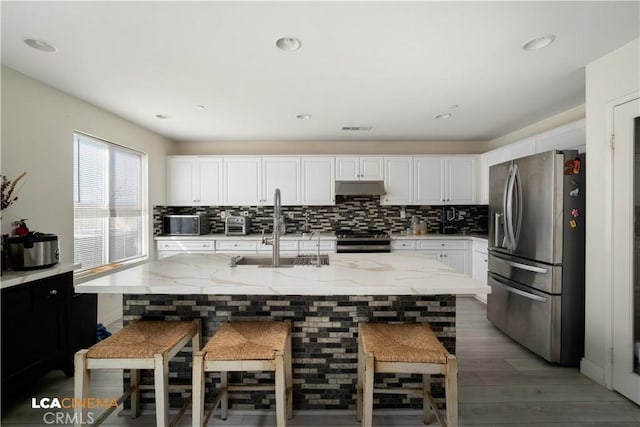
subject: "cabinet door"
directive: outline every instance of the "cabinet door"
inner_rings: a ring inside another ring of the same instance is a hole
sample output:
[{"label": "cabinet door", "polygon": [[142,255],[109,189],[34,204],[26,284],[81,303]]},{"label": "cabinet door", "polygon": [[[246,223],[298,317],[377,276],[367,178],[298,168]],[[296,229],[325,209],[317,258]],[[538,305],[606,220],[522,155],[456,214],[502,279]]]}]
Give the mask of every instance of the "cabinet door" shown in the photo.
[{"label": "cabinet door", "polygon": [[475,157],[453,157],[446,160],[446,181],[445,202],[451,204],[471,204],[475,203],[475,165],[476,161]]},{"label": "cabinet door", "polygon": [[535,137],[529,137],[504,147],[506,151],[506,156],[505,160],[512,160],[530,155],[535,154],[536,148],[535,141]]},{"label": "cabinet door", "polygon": [[281,205],[300,205],[301,196],[300,181],[300,161],[299,157],[263,157],[262,169],[263,173],[263,199],[265,204],[270,205],[274,205],[274,193],[276,188],[279,188],[281,192]]},{"label": "cabinet door", "polygon": [[360,180],[383,180],[384,176],[384,166],[383,157],[375,156],[361,156],[359,159],[359,172],[358,176]]},{"label": "cabinet door", "polygon": [[489,170],[492,165],[498,164],[503,162],[503,156],[506,155],[503,149],[496,149],[483,154],[481,157],[481,167],[482,169],[480,174],[481,176],[482,184],[481,182],[482,192],[479,202],[481,204],[488,204],[489,198]]},{"label": "cabinet door", "polygon": [[538,153],[556,149],[559,150],[576,149],[584,153],[586,146],[586,141],[585,118],[543,133],[536,136],[536,152]]},{"label": "cabinet door", "polygon": [[445,251],[441,254],[445,261],[441,261],[453,268],[458,272],[468,275],[470,275],[469,260],[469,256],[467,251]]},{"label": "cabinet door", "polygon": [[384,179],[386,195],[382,196],[381,205],[408,205],[412,203],[413,199],[413,157],[384,157]]},{"label": "cabinet door", "polygon": [[441,205],[444,201],[443,186],[444,188],[444,177],[443,172],[444,162],[441,157],[416,156],[414,160],[414,203],[424,205]]},{"label": "cabinet door", "polygon": [[473,260],[472,264],[473,266],[473,270],[472,277],[483,284],[487,285],[488,261],[488,255],[480,252],[474,251],[473,254]]},{"label": "cabinet door", "polygon": [[333,157],[306,156],[301,158],[301,167],[302,171],[301,184],[302,190],[301,201],[301,205],[331,205],[335,204],[335,162]]},{"label": "cabinet door", "polygon": [[264,199],[262,196],[262,175],[261,166],[262,162],[260,157],[230,157],[224,159],[223,200],[224,205],[245,206],[255,206],[264,203]]},{"label": "cabinet door", "polygon": [[197,197],[195,193],[195,183],[197,179],[197,157],[192,157],[181,156],[177,157],[168,157],[167,164],[167,205],[172,206],[179,206],[192,205],[196,203]]},{"label": "cabinet door", "polygon": [[336,175],[335,179],[340,181],[347,180],[359,180],[359,157],[355,156],[337,156],[335,159]]},{"label": "cabinet door", "polygon": [[198,196],[196,204],[208,206],[214,206],[222,204],[223,197],[222,194],[222,171],[223,167],[221,158],[211,158],[205,157],[198,159],[197,192]]}]

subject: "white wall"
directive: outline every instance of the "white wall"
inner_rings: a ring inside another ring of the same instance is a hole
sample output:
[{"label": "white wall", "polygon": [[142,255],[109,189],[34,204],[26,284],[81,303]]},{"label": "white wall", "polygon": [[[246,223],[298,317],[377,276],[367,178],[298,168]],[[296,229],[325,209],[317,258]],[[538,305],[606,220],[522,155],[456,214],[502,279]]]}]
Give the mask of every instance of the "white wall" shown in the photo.
[{"label": "white wall", "polygon": [[323,154],[478,154],[487,151],[487,141],[311,141],[231,141],[187,142],[176,143],[174,154],[246,155]]},{"label": "white wall", "polygon": [[[153,205],[165,203],[165,155],[174,150],[174,143],[132,123],[83,101],[45,85],[4,66],[1,70],[1,134],[0,155],[1,173],[12,179],[25,170],[28,174],[19,193],[19,200],[2,215],[2,234],[10,231],[10,223],[17,218],[29,218],[28,224],[31,230],[58,234],[62,263],[73,263],[73,131],[79,131],[148,153],[149,187],[149,213]],[[121,305],[121,297],[111,297]],[[151,235],[148,248],[153,248]],[[151,228],[152,219],[150,214],[149,223]]]},{"label": "white wall", "polygon": [[606,231],[611,229],[611,221],[607,214],[609,207],[605,197],[612,189],[607,187],[611,173],[611,152],[609,146],[610,137],[607,133],[607,104],[616,99],[640,90],[640,38],[632,42],[588,65],[586,69],[586,110],[587,158],[586,272],[586,332],[585,357],[581,366],[582,372],[603,385],[609,385],[605,377],[606,367],[611,363],[609,349],[612,324],[612,312],[611,256],[602,256],[602,251],[611,248],[610,239]]}]

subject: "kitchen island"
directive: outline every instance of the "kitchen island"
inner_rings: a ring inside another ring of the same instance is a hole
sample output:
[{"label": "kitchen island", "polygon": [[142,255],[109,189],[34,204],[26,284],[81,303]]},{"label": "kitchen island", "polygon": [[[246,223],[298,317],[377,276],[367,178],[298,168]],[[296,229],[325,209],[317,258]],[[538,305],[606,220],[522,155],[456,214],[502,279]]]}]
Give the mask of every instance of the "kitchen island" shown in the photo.
[{"label": "kitchen island", "polygon": [[[455,296],[462,294],[487,294],[490,288],[420,253],[377,253],[373,254],[329,254],[330,265],[321,267],[307,266],[274,269],[243,265],[229,267],[230,255],[178,255],[149,263],[77,285],[75,291],[85,293],[123,293],[124,324],[139,318],[158,319],[202,319],[204,339],[213,335],[220,323],[227,320],[292,320],[293,331],[294,409],[349,409],[355,407],[356,381],[357,325],[359,321],[402,322],[428,322],[450,352],[455,353]],[[273,396],[266,392],[238,394],[230,403],[234,409],[263,409],[271,406]],[[188,350],[171,363],[172,382],[189,382],[191,354]],[[421,407],[421,400],[399,395],[383,395],[378,405],[384,407]],[[414,386],[422,378],[408,375],[386,375],[375,378],[390,385]],[[262,373],[245,374],[231,380],[256,383],[270,376]],[[442,398],[441,382],[434,382],[433,391],[438,399]],[[186,395],[171,395],[172,405],[178,406]],[[208,397],[212,396],[211,377],[207,377]],[[152,401],[150,395],[143,395],[143,404]]]}]

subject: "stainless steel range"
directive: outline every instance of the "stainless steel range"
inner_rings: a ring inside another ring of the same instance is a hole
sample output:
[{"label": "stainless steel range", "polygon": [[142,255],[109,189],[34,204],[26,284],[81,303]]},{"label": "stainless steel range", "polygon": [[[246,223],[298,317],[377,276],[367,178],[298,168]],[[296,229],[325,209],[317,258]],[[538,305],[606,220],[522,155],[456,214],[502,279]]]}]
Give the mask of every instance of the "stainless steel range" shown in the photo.
[{"label": "stainless steel range", "polygon": [[382,230],[371,229],[367,230],[340,230],[336,231],[337,247],[337,253],[381,253],[390,252],[390,236],[388,232]]}]

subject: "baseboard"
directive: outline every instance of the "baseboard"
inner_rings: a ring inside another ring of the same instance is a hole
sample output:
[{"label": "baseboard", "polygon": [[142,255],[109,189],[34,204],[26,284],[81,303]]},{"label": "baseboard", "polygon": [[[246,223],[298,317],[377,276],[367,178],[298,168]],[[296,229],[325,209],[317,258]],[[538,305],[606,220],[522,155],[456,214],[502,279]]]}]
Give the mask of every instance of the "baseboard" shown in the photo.
[{"label": "baseboard", "polygon": [[596,365],[587,359],[582,357],[580,364],[580,372],[585,376],[598,383],[598,384],[608,388],[605,382],[605,374],[604,369]]}]

